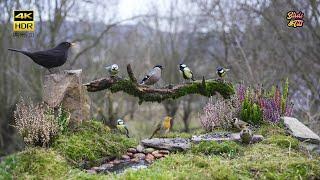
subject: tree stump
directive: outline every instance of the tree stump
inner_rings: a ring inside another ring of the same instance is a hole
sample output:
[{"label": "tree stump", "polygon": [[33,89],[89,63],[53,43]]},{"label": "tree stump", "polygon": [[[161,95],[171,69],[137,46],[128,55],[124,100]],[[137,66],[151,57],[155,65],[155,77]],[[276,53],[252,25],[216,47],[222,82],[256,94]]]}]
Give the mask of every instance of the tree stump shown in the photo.
[{"label": "tree stump", "polygon": [[43,98],[44,102],[53,108],[57,108],[61,105],[63,109],[67,110],[71,114],[70,119],[70,123],[69,125],[73,126],[81,123],[82,121],[89,120],[90,108],[89,101],[89,97],[85,88],[82,84],[82,77],[81,79],[82,69],[78,70],[70,70],[62,72],[51,74],[45,75],[44,81]]}]

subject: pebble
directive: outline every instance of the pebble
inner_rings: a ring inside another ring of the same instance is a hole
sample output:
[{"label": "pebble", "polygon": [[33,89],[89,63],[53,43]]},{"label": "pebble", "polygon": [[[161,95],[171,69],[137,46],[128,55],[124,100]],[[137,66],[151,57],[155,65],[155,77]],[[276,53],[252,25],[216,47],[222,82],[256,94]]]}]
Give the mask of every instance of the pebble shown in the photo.
[{"label": "pebble", "polygon": [[153,148],[147,148],[145,149],[144,150],[145,155],[146,154],[151,153],[156,150]]},{"label": "pebble", "polygon": [[144,151],[144,147],[142,145],[138,145],[136,148],[137,152],[142,153]]},{"label": "pebble", "polygon": [[128,155],[122,155],[121,158],[125,160],[129,160],[130,158],[130,156]]},{"label": "pebble", "polygon": [[167,154],[166,155],[170,153],[170,151],[166,150],[159,150],[159,153],[163,154]]},{"label": "pebble", "polygon": [[127,152],[132,153],[136,153],[137,151],[137,149],[133,148],[129,148],[127,151]]},{"label": "pebble", "polygon": [[138,158],[134,158],[129,161],[133,162],[137,162],[136,163],[140,161]]},{"label": "pebble", "polygon": [[137,153],[132,156],[135,158],[137,158],[142,160],[145,159],[145,154],[141,153]]},{"label": "pebble", "polygon": [[126,155],[130,156],[128,157],[133,157],[133,153],[129,152],[128,151]]},{"label": "pebble", "polygon": [[154,161],[155,157],[151,154],[147,154],[145,160],[150,163],[150,162]]},{"label": "pebble", "polygon": [[152,154],[152,155],[159,154],[159,150],[155,150],[157,151],[153,151]]},{"label": "pebble", "polygon": [[95,170],[91,169],[85,171],[88,173],[91,174],[96,174],[97,172]]}]

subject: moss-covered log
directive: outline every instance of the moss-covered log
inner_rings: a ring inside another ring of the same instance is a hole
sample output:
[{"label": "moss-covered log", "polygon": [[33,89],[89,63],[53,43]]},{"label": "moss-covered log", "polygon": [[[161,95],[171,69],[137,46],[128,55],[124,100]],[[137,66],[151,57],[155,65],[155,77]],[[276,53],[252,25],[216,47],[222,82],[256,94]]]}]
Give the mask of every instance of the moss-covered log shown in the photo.
[{"label": "moss-covered log", "polygon": [[132,71],[130,64],[127,67],[127,71],[130,79],[125,78],[115,77],[108,77],[95,80],[91,81],[90,83],[84,84],[89,92],[94,92],[103,90],[108,88],[112,93],[122,91],[139,98],[141,104],[144,101],[155,101],[160,102],[166,99],[176,99],[183,96],[190,94],[198,94],[209,97],[214,95],[217,93],[221,94],[224,98],[228,98],[234,93],[234,89],[232,84],[223,80],[219,80],[211,79],[205,80],[205,79],[194,81],[190,83],[181,84],[175,85],[169,85],[162,88],[154,88],[151,86],[139,85]]}]

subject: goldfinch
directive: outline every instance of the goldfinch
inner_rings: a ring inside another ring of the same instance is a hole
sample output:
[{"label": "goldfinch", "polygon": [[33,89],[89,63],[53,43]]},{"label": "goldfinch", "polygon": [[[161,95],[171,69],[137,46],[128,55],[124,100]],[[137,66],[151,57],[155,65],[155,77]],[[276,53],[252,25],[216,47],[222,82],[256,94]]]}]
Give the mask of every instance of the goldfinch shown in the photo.
[{"label": "goldfinch", "polygon": [[140,83],[140,84],[145,85],[152,85],[159,81],[161,78],[161,74],[163,67],[164,66],[158,65],[157,65],[153,67],[154,68],[150,70],[145,76]]},{"label": "goldfinch", "polygon": [[191,80],[195,81],[194,77],[193,79],[193,74],[189,67],[188,68],[186,64],[180,64],[179,66],[179,70],[184,79],[187,80],[191,79]]},{"label": "goldfinch", "polygon": [[228,69],[218,66],[216,70],[217,75],[221,78],[222,78],[226,75],[226,71],[227,72],[231,69]]},{"label": "goldfinch", "polygon": [[120,133],[125,134],[129,139],[129,132],[125,124],[124,125],[124,121],[122,119],[118,119],[117,121],[117,125],[116,126]]},{"label": "goldfinch", "polygon": [[252,138],[252,132],[249,128],[245,128],[241,130],[240,133],[241,142],[245,144],[249,144],[251,142]]},{"label": "goldfinch", "polygon": [[116,76],[118,74],[119,70],[119,68],[117,64],[113,64],[109,66],[105,66],[105,68],[111,76]]},{"label": "goldfinch", "polygon": [[169,116],[167,116],[164,118],[165,119],[159,122],[158,123],[155,130],[154,131],[151,137],[150,138],[150,139],[153,138],[154,135],[159,132],[159,133],[166,134],[168,133],[171,127],[171,121],[173,118]]},{"label": "goldfinch", "polygon": [[249,124],[237,118],[233,118],[232,121],[232,125],[236,128],[241,131],[243,129],[248,127],[249,125]]}]

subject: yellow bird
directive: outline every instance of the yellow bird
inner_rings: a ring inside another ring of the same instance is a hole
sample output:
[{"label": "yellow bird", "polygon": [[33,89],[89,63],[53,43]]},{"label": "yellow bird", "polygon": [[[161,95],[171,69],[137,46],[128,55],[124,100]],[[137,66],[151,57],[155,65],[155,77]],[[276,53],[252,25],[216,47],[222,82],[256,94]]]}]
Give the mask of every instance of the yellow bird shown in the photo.
[{"label": "yellow bird", "polygon": [[163,133],[166,134],[168,133],[171,127],[171,121],[173,118],[169,116],[166,116],[163,121],[161,121],[157,124],[156,128],[153,133],[151,137],[150,138],[150,139],[153,138],[154,135],[159,132],[163,134]]}]

